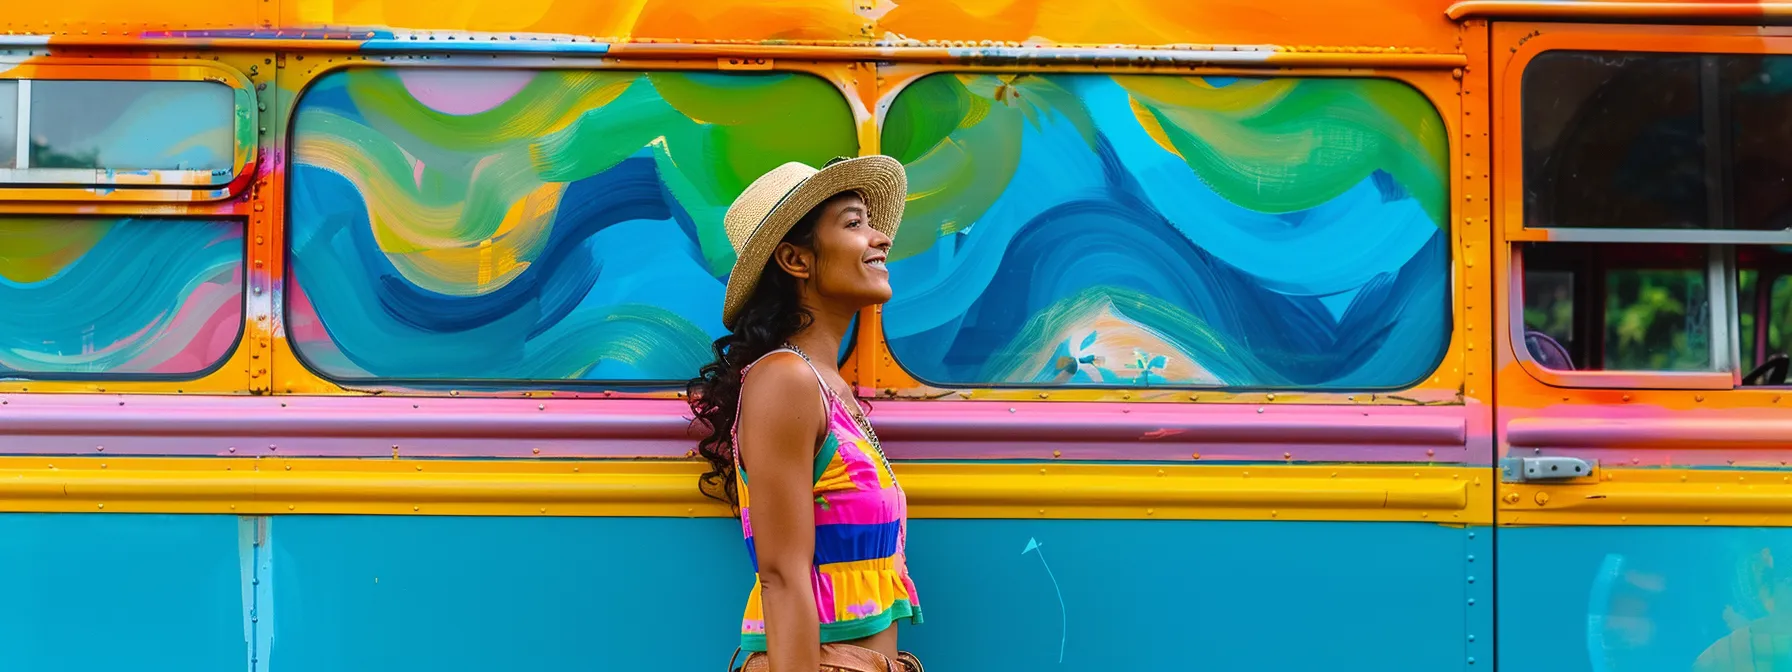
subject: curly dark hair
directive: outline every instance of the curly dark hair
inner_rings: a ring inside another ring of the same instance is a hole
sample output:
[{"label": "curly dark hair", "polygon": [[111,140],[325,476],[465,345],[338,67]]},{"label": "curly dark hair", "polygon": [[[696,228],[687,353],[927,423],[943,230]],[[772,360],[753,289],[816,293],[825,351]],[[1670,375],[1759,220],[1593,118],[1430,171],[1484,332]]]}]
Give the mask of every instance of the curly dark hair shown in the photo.
[{"label": "curly dark hair", "polygon": [[[699,478],[699,489],[705,495],[728,504],[738,512],[738,503],[733,434],[742,386],[742,369],[777,348],[812,323],[813,317],[800,301],[796,279],[774,263],[768,263],[761,273],[760,281],[737,315],[733,332],[712,342],[715,360],[703,366],[698,376],[687,383],[687,400],[694,415],[693,424],[709,434],[698,442],[697,453],[710,464],[710,470]],[[835,196],[823,201],[803,216],[781,240],[804,248],[812,245],[817,223],[826,206]]]}]

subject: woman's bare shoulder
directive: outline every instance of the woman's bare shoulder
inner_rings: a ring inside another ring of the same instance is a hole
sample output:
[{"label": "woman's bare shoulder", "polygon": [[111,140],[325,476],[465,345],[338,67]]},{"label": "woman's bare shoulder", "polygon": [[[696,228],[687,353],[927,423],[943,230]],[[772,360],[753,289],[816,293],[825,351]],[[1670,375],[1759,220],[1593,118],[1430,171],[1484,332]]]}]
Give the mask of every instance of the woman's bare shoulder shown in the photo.
[{"label": "woman's bare shoulder", "polygon": [[781,351],[766,356],[753,365],[745,377],[742,387],[741,401],[744,412],[755,402],[762,403],[789,398],[796,395],[818,396],[820,392],[816,375],[802,358],[793,352]]},{"label": "woman's bare shoulder", "polygon": [[824,423],[821,392],[818,378],[810,366],[794,353],[780,352],[764,358],[749,371],[741,392],[739,430],[743,438],[742,449],[744,453],[756,453],[769,448],[781,453],[788,449],[793,457],[810,453],[810,436],[818,440]]}]

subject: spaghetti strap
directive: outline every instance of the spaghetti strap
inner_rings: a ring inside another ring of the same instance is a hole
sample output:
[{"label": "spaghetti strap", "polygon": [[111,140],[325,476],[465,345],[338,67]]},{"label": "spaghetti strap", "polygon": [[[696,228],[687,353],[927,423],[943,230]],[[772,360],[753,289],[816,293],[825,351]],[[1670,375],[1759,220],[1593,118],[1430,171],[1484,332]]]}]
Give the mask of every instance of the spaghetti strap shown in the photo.
[{"label": "spaghetti strap", "polygon": [[744,379],[748,372],[764,360],[774,354],[781,352],[790,352],[793,354],[798,354],[792,349],[785,347],[780,347],[767,352],[742,368],[741,375],[744,384]]},{"label": "spaghetti strap", "polygon": [[[787,352],[797,355],[806,365],[816,377],[819,388],[818,392],[822,395],[823,413],[824,421],[829,411],[829,394],[831,390],[818,370],[805,354],[789,346],[771,350],[742,369],[741,373],[743,390],[747,373],[765,359],[778,352]],[[739,405],[737,411],[736,426],[738,426]]]},{"label": "spaghetti strap", "polygon": [[823,396],[824,412],[829,412],[829,402],[839,405],[842,411],[846,411],[849,417],[861,417],[865,414],[862,407],[856,400],[851,408],[847,408],[845,401],[827,382],[808,355],[800,349],[789,344],[780,349],[791,351],[801,357],[815,375]]}]

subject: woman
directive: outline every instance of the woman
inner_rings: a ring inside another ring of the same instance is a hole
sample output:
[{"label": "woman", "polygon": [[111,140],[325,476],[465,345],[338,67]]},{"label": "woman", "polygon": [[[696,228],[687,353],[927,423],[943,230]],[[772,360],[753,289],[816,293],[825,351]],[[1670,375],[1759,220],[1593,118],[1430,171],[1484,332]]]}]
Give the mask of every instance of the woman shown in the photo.
[{"label": "woman", "polygon": [[710,432],[697,449],[712,467],[700,483],[705,493],[737,507],[757,580],[744,611],[741,648],[749,653],[742,668],[751,672],[920,672],[919,661],[897,649],[895,621],[906,617],[919,624],[922,615],[906,567],[906,499],[853,392],[836,367],[836,355],[856,313],[892,297],[885,261],[902,216],[907,181],[902,164],[886,156],[833,160],[820,170],[789,162],[759,178],[730,206],[723,223],[737,256],[726,291],[722,323],[733,332],[714,343],[716,357],[690,385],[690,407]]}]

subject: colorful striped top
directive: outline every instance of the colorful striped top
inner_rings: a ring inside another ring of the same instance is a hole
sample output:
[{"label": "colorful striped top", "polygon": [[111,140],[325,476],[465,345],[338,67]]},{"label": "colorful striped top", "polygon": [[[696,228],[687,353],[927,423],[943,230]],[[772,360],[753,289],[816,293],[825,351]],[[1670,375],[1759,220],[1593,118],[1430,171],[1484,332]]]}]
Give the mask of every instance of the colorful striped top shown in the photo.
[{"label": "colorful striped top", "polygon": [[[894,476],[874,434],[859,423],[810,362],[822,390],[827,432],[815,460],[813,484],[815,536],[811,575],[822,643],[852,640],[880,633],[902,617],[921,624],[921,610],[906,565],[907,498]],[[758,561],[751,523],[748,478],[735,450],[741,525],[755,578],[742,621],[742,650],[761,653],[767,649]],[[799,355],[808,363],[807,355],[793,348],[779,348]],[[742,373],[743,383],[750,365]]]}]

